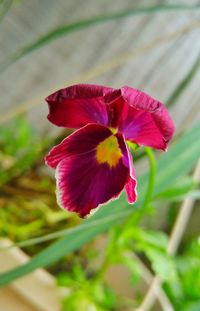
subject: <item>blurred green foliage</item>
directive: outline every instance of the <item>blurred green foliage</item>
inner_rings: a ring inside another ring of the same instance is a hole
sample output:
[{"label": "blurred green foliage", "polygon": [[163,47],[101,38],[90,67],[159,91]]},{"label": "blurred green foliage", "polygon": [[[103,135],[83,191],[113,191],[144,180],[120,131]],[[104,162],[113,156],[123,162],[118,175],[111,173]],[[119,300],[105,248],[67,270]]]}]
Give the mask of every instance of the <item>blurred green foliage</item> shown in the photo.
[{"label": "blurred green foliage", "polygon": [[[70,217],[69,213],[57,209],[57,205],[55,201],[55,189],[54,180],[45,174],[40,174],[39,167],[43,166],[44,160],[44,153],[49,147],[50,143],[49,139],[39,136],[33,128],[24,117],[19,117],[11,123],[0,128],[0,193],[1,197],[0,202],[0,232],[1,236],[8,237],[15,242],[25,240],[37,236],[46,234],[54,230],[58,230],[60,227],[67,228],[71,225],[76,224],[76,217]],[[42,248],[34,245],[32,248],[26,249],[29,254],[33,254]]]},{"label": "blurred green foliage", "polygon": [[[100,209],[94,216],[82,223],[77,217],[64,211],[59,210],[55,201],[54,186],[54,180],[43,169],[43,157],[52,142],[45,138],[39,136],[23,117],[19,117],[9,124],[0,128],[0,231],[1,237],[8,237],[14,242],[24,242],[25,251],[34,256],[28,264],[2,275],[0,283],[4,285],[28,273],[41,266],[49,266],[50,271],[56,276],[58,286],[64,290],[63,311],[79,311],[134,310],[144,297],[145,293],[141,287],[143,272],[142,263],[153,273],[157,274],[163,281],[163,287],[175,310],[180,311],[200,311],[200,242],[198,237],[194,236],[182,244],[177,256],[169,256],[167,252],[168,236],[180,206],[179,202],[189,196],[200,199],[200,192],[189,174],[199,156],[199,149],[198,142],[200,130],[198,124],[189,134],[185,134],[168,156],[164,156],[153,169],[153,155],[149,154],[150,164],[150,174],[145,174],[139,179],[140,193],[138,201],[134,210],[125,206],[123,195],[118,201]],[[98,16],[63,25],[49,32],[10,56],[1,64],[0,71],[4,70],[10,65],[26,55],[60,37],[70,33],[96,24],[131,15],[170,10],[178,10],[199,9],[200,5],[170,4],[138,8],[105,15]],[[117,292],[106,279],[107,270],[116,265],[120,265],[129,270],[128,286],[133,287],[135,292],[134,300]],[[200,59],[199,54],[192,67],[168,99],[167,105],[172,105],[189,83],[199,69]],[[150,224],[145,223],[155,218],[161,204],[167,204],[169,211],[166,215],[164,227],[152,229]],[[3,18],[14,1],[4,0],[0,2],[0,22]],[[92,238],[107,230],[107,237],[100,236],[104,243],[99,252],[98,241],[91,242]],[[135,162],[140,160],[145,153],[134,146],[133,150]],[[65,237],[53,243],[49,240],[61,236]]]},{"label": "blurred green foliage", "polygon": [[199,239],[194,238],[189,244],[190,245],[185,245],[185,250],[174,259],[177,276],[176,280],[173,282],[165,282],[164,287],[172,302],[176,310],[191,311],[196,311],[200,309],[200,246]]},{"label": "blurred green foliage", "polygon": [[[200,244],[195,236],[181,247],[182,252],[175,256],[168,256],[167,251],[168,233],[157,229],[151,229],[150,225],[144,227],[143,223],[144,219],[155,219],[156,207],[163,202],[167,202],[172,207],[188,195],[199,197],[197,186],[187,173],[181,178],[177,179],[172,176],[182,173],[181,167],[182,161],[180,156],[180,168],[169,160],[179,150],[183,149],[182,158],[189,158],[195,162],[199,155],[194,156],[192,146],[192,140],[196,149],[195,138],[199,130],[199,125],[183,136],[171,152],[165,156],[164,163],[169,163],[165,173],[163,160],[159,161],[156,169],[152,153],[149,154],[150,172],[149,176],[139,178],[139,182],[146,190],[146,196],[149,200],[139,198],[140,209],[121,208],[123,197],[114,203],[115,207],[115,214],[111,213],[109,207],[102,207],[92,218],[78,226],[80,221],[76,216],[58,209],[54,195],[55,182],[43,169],[43,157],[52,142],[39,136],[28,123],[25,118],[20,117],[7,127],[2,127],[0,140],[1,152],[1,169],[0,182],[1,186],[0,213],[0,230],[1,236],[9,237],[14,243],[24,241],[25,251],[34,256],[30,264],[34,262],[35,253],[49,253],[42,257],[44,266],[47,258],[51,261],[50,271],[56,276],[58,286],[64,290],[63,310],[82,311],[90,309],[98,311],[109,310],[132,310],[140,303],[144,294],[138,286],[142,281],[143,270],[140,263],[142,262],[154,273],[160,276],[164,283],[163,287],[176,310],[198,310],[200,299],[199,269],[200,261]],[[134,300],[118,293],[106,280],[105,276],[110,267],[118,265],[124,266],[129,272],[130,277],[127,285],[136,288]],[[103,254],[99,253],[95,242],[90,242],[93,236],[109,229],[105,244]],[[53,233],[54,238],[60,233],[66,235],[64,239],[52,244],[45,237]],[[191,154],[184,149],[189,136],[191,140]],[[47,251],[43,251],[44,245],[40,243],[45,241],[45,246],[49,246]],[[160,184],[155,190],[153,186],[155,182]],[[189,162],[187,172],[191,167],[193,162]],[[121,224],[117,224],[116,219],[121,219]],[[39,236],[38,240],[28,240]],[[167,225],[172,226],[173,219]],[[67,253],[66,246],[71,247]],[[130,216],[126,221],[126,213]],[[173,169],[177,171],[175,175]],[[82,247],[88,241],[89,243]],[[71,252],[76,249],[75,253]]]},{"label": "blurred green foliage", "polygon": [[[57,276],[58,286],[64,288],[63,310],[79,311],[91,309],[99,311],[108,310],[122,310],[126,308],[135,308],[141,301],[144,294],[137,288],[134,301],[122,295],[119,300],[118,294],[104,278],[110,267],[121,264],[128,269],[130,275],[129,286],[137,286],[142,280],[142,272],[140,260],[144,261],[148,268],[161,277],[164,283],[164,289],[177,310],[198,310],[200,299],[199,283],[200,247],[196,237],[184,247],[184,251],[176,256],[168,256],[167,251],[168,236],[166,232],[140,226],[145,218],[154,218],[157,204],[165,201],[172,205],[190,195],[199,195],[198,189],[192,178],[186,175],[172,183],[166,183],[162,176],[166,176],[162,169],[160,177],[165,185],[164,189],[159,182],[160,191],[154,191],[153,185],[159,176],[153,159],[153,154],[149,154],[150,164],[155,173],[149,175],[149,182],[153,184],[149,186],[146,177],[145,182],[148,187],[147,194],[148,200],[143,198],[143,208],[127,211],[132,216],[127,219],[123,217],[123,227],[114,221],[115,227],[109,221],[105,228],[109,229],[106,245],[104,249],[103,257],[97,265],[93,264],[99,261],[99,253],[96,248],[95,242],[91,242],[81,249],[82,242],[77,244],[78,253],[67,254],[60,241],[60,247],[56,251],[50,248],[48,255],[62,251],[63,256],[59,256],[60,261],[52,260],[50,271]],[[0,214],[0,230],[1,236],[9,237],[13,242],[18,242],[32,238],[42,236],[49,233],[67,229],[72,226],[78,225],[79,221],[74,215],[58,209],[55,199],[54,188],[54,180],[42,170],[44,153],[53,142],[38,136],[25,119],[21,117],[1,130],[0,144],[1,148],[1,170],[0,181],[1,185]],[[89,233],[86,241],[90,241],[96,229],[98,234],[102,231],[101,227],[95,226],[88,227],[89,222],[82,225],[83,231],[76,236],[79,239]],[[44,245],[33,241],[24,248],[32,256],[43,249]],[[72,236],[64,239],[66,246],[72,244],[72,251],[77,242],[72,229]],[[108,213],[108,219],[111,210],[102,208],[93,217],[97,222],[101,220],[98,215]],[[190,133],[180,141],[179,145],[184,150],[183,142],[187,144],[187,136],[192,137]],[[118,209],[123,198],[117,201],[115,212],[117,217],[117,205]],[[169,162],[178,147],[169,156]],[[126,256],[131,253],[140,257]],[[197,134],[194,128],[194,141]],[[194,158],[192,152],[189,158]],[[182,161],[187,161],[184,155]],[[104,227],[104,217],[101,223]],[[46,247],[50,242],[46,241]]]},{"label": "blurred green foliage", "polygon": [[9,124],[0,127],[0,169],[1,173],[0,178],[0,185],[4,184],[13,178],[15,178],[27,171],[36,164],[42,151],[48,144],[48,139],[40,139],[36,134],[34,130],[23,117],[18,117],[15,121]]},{"label": "blurred green foliage", "polygon": [[72,269],[68,273],[62,272],[57,276],[58,286],[68,288],[68,293],[66,293],[66,296],[63,301],[63,310],[69,311],[73,311],[75,310],[79,311],[88,310],[95,310],[99,311],[108,310],[113,310],[117,305],[117,296],[115,292],[101,279],[95,278],[95,276],[87,275],[87,271],[84,267],[80,265],[79,261],[74,261]]}]

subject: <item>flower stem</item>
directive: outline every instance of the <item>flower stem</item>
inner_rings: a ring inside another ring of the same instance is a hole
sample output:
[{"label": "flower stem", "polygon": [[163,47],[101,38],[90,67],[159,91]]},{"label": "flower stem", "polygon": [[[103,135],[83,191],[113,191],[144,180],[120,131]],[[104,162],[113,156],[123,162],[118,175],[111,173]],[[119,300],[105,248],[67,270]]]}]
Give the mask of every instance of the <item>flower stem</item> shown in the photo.
[{"label": "flower stem", "polygon": [[155,157],[153,152],[150,147],[145,147],[145,152],[148,158],[149,162],[150,171],[149,172],[149,178],[148,185],[144,201],[142,208],[143,211],[147,206],[148,206],[151,201],[153,194],[155,182],[156,168],[156,162]]},{"label": "flower stem", "polygon": [[155,182],[156,168],[156,162],[153,151],[149,147],[145,147],[145,152],[148,158],[149,162],[149,176],[146,194],[143,202],[142,206],[133,212],[133,214],[129,218],[126,224],[127,227],[134,225],[134,226],[138,224],[139,224],[143,217],[145,212],[148,207],[150,202],[151,202],[153,194]]}]

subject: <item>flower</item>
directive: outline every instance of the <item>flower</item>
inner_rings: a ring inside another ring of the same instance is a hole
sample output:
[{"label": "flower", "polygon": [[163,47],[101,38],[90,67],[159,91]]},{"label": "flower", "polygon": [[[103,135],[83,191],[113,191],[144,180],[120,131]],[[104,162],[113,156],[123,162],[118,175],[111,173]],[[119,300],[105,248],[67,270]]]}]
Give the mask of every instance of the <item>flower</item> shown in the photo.
[{"label": "flower", "polygon": [[48,119],[55,125],[69,128],[78,129],[66,138],[49,152],[45,159],[46,164],[56,170],[57,190],[57,196],[58,204],[65,209],[78,213],[82,217],[86,216],[91,210],[104,203],[119,196],[124,187],[125,189],[129,203],[134,203],[137,198],[137,194],[136,187],[137,183],[131,155],[128,147],[127,142],[131,142],[139,145],[152,147],[158,149],[166,150],[168,143],[172,137],[174,132],[174,125],[164,105],[143,92],[126,86],[119,89],[115,89],[103,86],[83,84],[79,84],[62,89],[54,93],[46,98],[49,108],[49,112]]}]

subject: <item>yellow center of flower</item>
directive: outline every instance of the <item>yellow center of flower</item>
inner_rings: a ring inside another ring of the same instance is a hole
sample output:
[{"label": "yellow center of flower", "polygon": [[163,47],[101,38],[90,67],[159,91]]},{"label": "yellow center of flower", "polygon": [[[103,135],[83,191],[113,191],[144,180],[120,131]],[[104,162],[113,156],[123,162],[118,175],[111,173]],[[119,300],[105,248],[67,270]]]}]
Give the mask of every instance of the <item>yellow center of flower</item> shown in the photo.
[{"label": "yellow center of flower", "polygon": [[122,153],[119,147],[117,139],[113,134],[106,139],[100,143],[99,144],[96,149],[96,158],[99,164],[106,163],[111,167],[116,166],[122,156]]}]

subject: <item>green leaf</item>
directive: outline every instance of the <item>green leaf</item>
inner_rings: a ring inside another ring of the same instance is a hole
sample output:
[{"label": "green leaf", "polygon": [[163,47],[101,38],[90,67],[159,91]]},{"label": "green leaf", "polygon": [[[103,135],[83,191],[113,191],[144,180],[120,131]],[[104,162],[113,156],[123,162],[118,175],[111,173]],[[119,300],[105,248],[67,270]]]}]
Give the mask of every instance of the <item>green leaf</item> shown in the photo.
[{"label": "green leaf", "polygon": [[199,53],[196,59],[192,65],[192,66],[188,72],[187,73],[185,77],[183,78],[175,89],[173,93],[170,96],[166,102],[166,106],[168,107],[172,105],[173,105],[174,102],[179,98],[183,91],[188,85],[194,77],[198,70],[200,66],[200,53]]},{"label": "green leaf", "polygon": [[137,230],[135,230],[135,235],[133,235],[133,238],[136,238],[137,243],[144,246],[147,245],[151,247],[156,248],[162,251],[165,251],[167,247],[168,240],[166,235],[162,232],[158,231],[148,230],[148,231],[141,228],[137,228]]},{"label": "green leaf", "polygon": [[34,42],[24,47],[12,55],[4,62],[0,66],[0,72],[3,72],[7,67],[15,62],[24,56],[49,43],[63,36],[65,36],[75,31],[90,27],[97,24],[114,20],[134,15],[159,12],[161,11],[166,12],[164,11],[185,10],[195,10],[200,8],[200,5],[172,4],[167,4],[163,5],[159,5],[149,6],[144,7],[132,8],[115,13],[105,14],[107,15],[101,15],[71,23],[72,24],[66,24],[55,29],[47,33],[38,39]]},{"label": "green leaf", "polygon": [[[121,196],[119,200],[114,201],[107,205],[102,206],[94,215],[87,220],[83,221],[81,225],[66,232],[66,236],[55,242],[35,256],[27,263],[19,267],[5,273],[0,274],[0,285],[3,286],[28,273],[40,267],[45,267],[57,261],[65,255],[79,248],[99,234],[109,229],[110,226],[114,225],[118,222],[122,222],[129,215],[133,213],[134,208],[140,206],[147,186],[147,174],[145,174],[138,179],[138,189],[139,195],[137,203],[133,206],[125,204],[124,194]],[[157,164],[157,176],[155,190],[155,195],[167,188],[179,178],[190,171],[194,166],[199,157],[200,151],[200,144],[198,143],[200,134],[200,122],[185,134],[173,145],[169,148],[169,152],[161,156]]]},{"label": "green leaf", "polygon": [[172,258],[165,253],[159,251],[152,248],[147,249],[145,252],[147,256],[150,260],[152,264],[153,269],[157,275],[159,275],[163,281],[175,281],[177,278],[177,276],[174,262]]},{"label": "green leaf", "polygon": [[169,147],[169,151],[165,155],[161,157],[157,165],[157,176],[155,190],[155,195],[162,191],[168,187],[174,182],[178,181],[184,175],[188,173],[193,168],[197,161],[200,157],[200,146],[199,142],[200,128],[200,122],[196,123],[186,134],[181,137],[175,145]]},{"label": "green leaf", "polygon": [[0,22],[1,22],[11,7],[14,1],[15,0],[3,0],[2,2],[1,0],[0,7]]},{"label": "green leaf", "polygon": [[200,309],[200,298],[199,300],[195,302],[187,303],[186,306],[183,307],[182,311],[199,311]]},{"label": "green leaf", "polygon": [[199,200],[200,198],[200,191],[198,190],[194,190],[192,191],[187,192],[184,194],[180,195],[176,195],[169,198],[168,201],[173,202],[178,202],[182,201],[187,198],[189,198],[195,200]]},{"label": "green leaf", "polygon": [[195,189],[196,185],[192,177],[188,177],[186,178],[182,178],[177,182],[169,188],[168,188],[163,191],[162,191],[155,196],[155,199],[160,199],[175,200],[186,196],[191,193]]},{"label": "green leaf", "polygon": [[[181,285],[184,295],[184,296],[188,297],[189,300],[194,300],[200,298],[200,268],[199,270],[200,264],[200,260],[198,252],[197,254],[193,254],[188,255],[182,254],[182,256],[178,257],[176,261],[177,268],[179,275],[179,280],[181,281]],[[199,248],[200,250],[200,245]],[[192,286],[190,285],[193,284]]]}]

